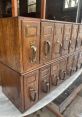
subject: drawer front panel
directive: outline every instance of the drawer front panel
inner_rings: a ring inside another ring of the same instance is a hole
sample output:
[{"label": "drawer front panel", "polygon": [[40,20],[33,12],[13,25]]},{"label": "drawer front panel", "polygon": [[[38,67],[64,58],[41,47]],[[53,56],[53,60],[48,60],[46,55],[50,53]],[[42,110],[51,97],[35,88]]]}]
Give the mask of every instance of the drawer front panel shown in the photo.
[{"label": "drawer front panel", "polygon": [[71,36],[72,25],[70,24],[65,24],[64,31],[63,46],[62,49],[63,49],[62,52],[63,55],[68,53],[69,49],[69,47]]},{"label": "drawer front panel", "polygon": [[48,61],[51,60],[52,47],[52,43],[54,30],[54,23],[52,23],[42,22],[41,25],[41,43],[40,56],[40,62],[43,63]]},{"label": "drawer front panel", "polygon": [[78,62],[77,69],[78,69],[82,68],[82,52],[80,52],[78,58]]},{"label": "drawer front panel", "polygon": [[74,55],[70,56],[69,55],[67,62],[67,75],[70,76],[72,72],[73,61]]},{"label": "drawer front panel", "polygon": [[24,76],[24,88],[25,102],[25,110],[32,106],[34,104],[38,101],[38,76],[39,78],[38,74],[39,76],[38,71],[35,72],[31,73]]},{"label": "drawer front panel", "polygon": [[53,52],[52,57],[53,59],[60,56],[61,54],[62,46],[63,32],[64,28],[64,24],[60,23],[55,23],[54,34],[53,48]]},{"label": "drawer front panel", "polygon": [[79,25],[79,29],[77,38],[76,43],[76,50],[80,49],[82,46],[82,25]]},{"label": "drawer front panel", "polygon": [[62,60],[61,60],[59,64],[59,69],[60,67],[59,74],[59,79],[61,80],[65,80],[63,79],[67,78],[66,70],[67,64],[67,58],[66,58]]},{"label": "drawer front panel", "polygon": [[72,33],[70,43],[70,48],[69,52],[74,52],[76,45],[77,36],[78,32],[78,25],[73,24],[72,31]]},{"label": "drawer front panel", "polygon": [[75,73],[77,71],[77,67],[78,61],[79,53],[78,53],[74,55],[73,60],[72,73]]},{"label": "drawer front panel", "polygon": [[43,68],[40,69],[40,74],[39,87],[39,97],[40,99],[49,93],[50,89],[50,68],[51,70],[50,66],[50,65]]},{"label": "drawer front panel", "polygon": [[57,86],[59,81],[59,62],[55,63],[53,63],[51,67],[51,86],[54,87],[52,86]]},{"label": "drawer front panel", "polygon": [[23,45],[23,61],[24,71],[26,71],[26,70],[36,66],[39,64],[39,48],[40,34],[40,23],[38,22],[24,21],[22,21],[22,31]]}]

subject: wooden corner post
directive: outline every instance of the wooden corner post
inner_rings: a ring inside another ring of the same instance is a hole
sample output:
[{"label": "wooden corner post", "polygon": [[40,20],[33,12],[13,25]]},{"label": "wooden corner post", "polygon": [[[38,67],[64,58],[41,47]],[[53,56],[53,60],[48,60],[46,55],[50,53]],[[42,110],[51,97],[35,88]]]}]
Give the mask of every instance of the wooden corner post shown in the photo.
[{"label": "wooden corner post", "polygon": [[46,18],[46,0],[41,0],[41,18],[44,19]]},{"label": "wooden corner post", "polygon": [[17,0],[12,0],[12,15],[13,17],[18,16],[18,5]]}]

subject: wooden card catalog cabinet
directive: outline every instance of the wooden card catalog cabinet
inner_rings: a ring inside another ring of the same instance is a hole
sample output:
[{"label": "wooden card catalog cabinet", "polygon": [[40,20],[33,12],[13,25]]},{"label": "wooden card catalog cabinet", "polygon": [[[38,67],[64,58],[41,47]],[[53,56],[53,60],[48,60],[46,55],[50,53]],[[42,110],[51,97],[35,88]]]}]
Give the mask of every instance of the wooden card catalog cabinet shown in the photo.
[{"label": "wooden card catalog cabinet", "polygon": [[48,94],[64,81],[68,78],[79,69],[82,67],[82,25],[80,24],[76,24],[64,22],[37,19],[20,17],[14,17],[10,18],[6,18],[0,19],[0,75],[2,83],[2,89],[4,93],[13,103],[21,112],[23,112],[30,108],[32,106],[38,101]]},{"label": "wooden card catalog cabinet", "polygon": [[69,46],[71,37],[72,25],[71,23],[66,24],[65,22],[64,29],[64,34],[63,41],[62,54],[63,55],[67,54],[69,51]]},{"label": "wooden card catalog cabinet", "polygon": [[63,37],[64,25],[63,23],[56,22],[55,24],[54,31],[54,35],[53,46],[52,53],[53,51],[52,56],[53,59],[58,57],[61,56],[62,52],[62,41]]},{"label": "wooden card catalog cabinet", "polygon": [[41,44],[40,57],[40,62],[42,63],[49,62],[47,61],[51,60],[52,52],[52,45],[54,30],[54,23],[52,22],[42,21],[41,24]]},{"label": "wooden card catalog cabinet", "polygon": [[78,32],[78,24],[73,24],[72,29],[72,33],[70,42],[70,46],[69,51],[70,53],[75,51],[76,43]]}]

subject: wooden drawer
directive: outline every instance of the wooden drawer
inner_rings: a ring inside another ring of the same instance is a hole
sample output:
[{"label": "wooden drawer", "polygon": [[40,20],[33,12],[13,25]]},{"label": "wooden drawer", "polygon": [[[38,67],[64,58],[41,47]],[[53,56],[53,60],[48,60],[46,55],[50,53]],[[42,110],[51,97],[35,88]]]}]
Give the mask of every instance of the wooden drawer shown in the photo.
[{"label": "wooden drawer", "polygon": [[40,99],[49,93],[50,89],[50,80],[51,72],[50,74],[51,70],[50,65],[49,65],[45,67],[40,69],[40,73],[39,86],[39,99]]},{"label": "wooden drawer", "polygon": [[82,52],[80,52],[78,57],[78,61],[77,68],[78,69],[82,68]]},{"label": "wooden drawer", "polygon": [[73,23],[72,31],[71,40],[70,41],[70,45],[69,52],[74,52],[75,50],[77,37],[78,31],[78,25],[74,24]]},{"label": "wooden drawer", "polygon": [[73,61],[74,55],[72,55],[68,57],[67,62],[67,75],[70,76],[72,72]]},{"label": "wooden drawer", "polygon": [[44,63],[50,60],[51,60],[52,46],[53,37],[54,31],[54,23],[48,22],[41,22],[41,43],[40,56],[40,63]]},{"label": "wooden drawer", "polygon": [[76,50],[80,49],[82,46],[82,25],[79,25],[79,29],[77,38],[76,43]]},{"label": "wooden drawer", "polygon": [[59,81],[59,62],[55,63],[54,62],[51,66],[51,86],[54,87],[52,86],[57,86]]},{"label": "wooden drawer", "polygon": [[61,80],[65,80],[63,79],[67,78],[66,70],[67,64],[67,58],[66,58],[62,60],[61,60],[59,64],[59,69],[60,67],[59,74],[59,79]]},{"label": "wooden drawer", "polygon": [[32,106],[34,104],[38,101],[38,94],[39,96],[38,91],[38,79],[39,75],[38,77],[38,71],[34,71],[36,72],[33,72],[24,76],[24,88],[25,102],[25,110]]},{"label": "wooden drawer", "polygon": [[72,70],[72,74],[76,72],[77,71],[77,67],[78,61],[79,53],[76,53],[73,58],[73,63]]},{"label": "wooden drawer", "polygon": [[64,29],[64,33],[63,42],[62,53],[63,55],[67,54],[69,50],[69,46],[71,37],[72,25],[73,24],[65,24]]},{"label": "wooden drawer", "polygon": [[61,55],[62,49],[62,44],[63,34],[64,24],[62,23],[55,23],[54,34],[53,47],[53,52],[52,57],[53,59],[59,57]]},{"label": "wooden drawer", "polygon": [[23,61],[24,71],[27,71],[25,70],[33,68],[37,66],[38,66],[39,62],[39,48],[40,34],[40,22],[36,21],[38,22],[34,21],[35,22],[31,21],[27,21],[25,20],[23,21],[22,22],[22,31],[23,45]]}]

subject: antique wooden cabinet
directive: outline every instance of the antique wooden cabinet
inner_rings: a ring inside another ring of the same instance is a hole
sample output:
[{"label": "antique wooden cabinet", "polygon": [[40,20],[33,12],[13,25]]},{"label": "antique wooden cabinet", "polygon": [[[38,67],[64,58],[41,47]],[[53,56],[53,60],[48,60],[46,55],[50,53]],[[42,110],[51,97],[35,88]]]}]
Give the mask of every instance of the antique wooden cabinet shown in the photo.
[{"label": "antique wooden cabinet", "polygon": [[2,89],[4,93],[20,111],[23,112],[25,111],[33,105],[38,101],[48,94],[64,81],[77,71],[78,69],[82,68],[82,25],[80,24],[75,24],[71,22],[70,23],[64,22],[55,21],[38,19],[29,18],[21,17],[13,17],[11,18],[1,18],[0,21],[0,76],[2,83]]}]

